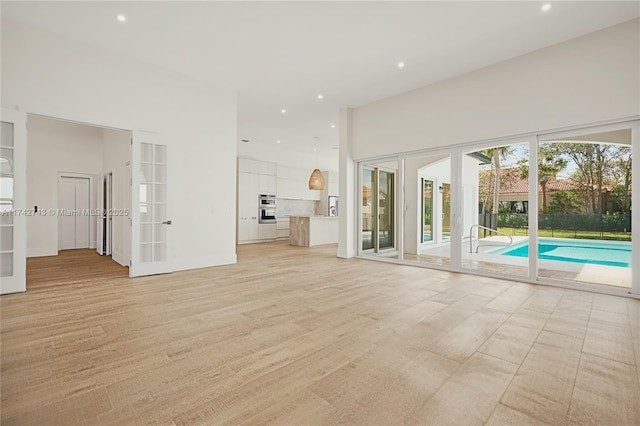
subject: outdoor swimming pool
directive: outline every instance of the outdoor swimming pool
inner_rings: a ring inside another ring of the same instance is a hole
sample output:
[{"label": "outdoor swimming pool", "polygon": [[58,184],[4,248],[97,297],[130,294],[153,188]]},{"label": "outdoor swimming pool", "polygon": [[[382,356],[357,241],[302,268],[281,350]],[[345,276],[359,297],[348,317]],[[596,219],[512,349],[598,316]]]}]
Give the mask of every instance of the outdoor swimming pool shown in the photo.
[{"label": "outdoor swimming pool", "polygon": [[[593,264],[622,267],[629,267],[631,262],[631,242],[589,240],[554,238],[539,238],[538,250],[540,259],[587,264]],[[529,249],[528,241],[525,241],[493,251],[490,253],[519,257],[528,257]]]}]

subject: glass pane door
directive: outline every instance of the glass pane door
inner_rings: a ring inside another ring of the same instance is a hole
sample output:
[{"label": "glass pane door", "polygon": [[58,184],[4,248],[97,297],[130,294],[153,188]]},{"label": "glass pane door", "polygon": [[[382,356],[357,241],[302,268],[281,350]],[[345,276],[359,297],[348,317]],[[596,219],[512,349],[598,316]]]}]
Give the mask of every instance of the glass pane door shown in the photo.
[{"label": "glass pane door", "polygon": [[404,181],[402,185],[404,196],[403,255],[403,259],[409,262],[445,266],[450,264],[451,198],[451,158],[449,154],[433,154],[429,155],[411,157],[404,160]]},{"label": "glass pane door", "polygon": [[25,130],[26,118],[24,114],[2,109],[2,115],[0,141],[0,294],[22,292],[26,290],[26,216],[37,214],[25,210],[26,199],[25,195],[26,165],[26,134]]},{"label": "glass pane door", "polygon": [[516,141],[500,146],[486,146],[463,153],[462,177],[463,189],[462,206],[463,212],[462,243],[462,268],[493,273],[526,277],[529,273],[528,244],[529,154],[529,143],[525,141]]},{"label": "glass pane door", "polygon": [[433,190],[433,180],[421,178],[422,184],[422,234],[422,243],[434,240],[433,239],[433,209],[434,205]]},{"label": "glass pane door", "polygon": [[390,162],[380,164],[363,166],[361,170],[361,202],[360,206],[361,216],[361,249],[364,254],[378,254],[388,257],[398,256],[395,251],[396,243],[396,188],[397,162]]},{"label": "glass pane door", "polygon": [[13,267],[14,249],[13,245],[14,229],[13,215],[14,197],[14,129],[13,123],[1,121],[0,164],[0,208],[2,212],[0,224],[0,276],[2,279],[13,276]]},{"label": "glass pane door", "polygon": [[632,261],[632,169],[633,133],[636,128],[629,123],[601,128],[593,128],[540,137],[538,143],[538,166],[540,183],[538,221],[538,278],[542,280],[560,280],[613,286],[631,290],[634,265]]},{"label": "glass pane door", "polygon": [[374,170],[369,168],[363,168],[362,175],[362,189],[361,218],[361,238],[362,250],[366,251],[374,249],[374,212],[374,179],[373,181]]},{"label": "glass pane door", "polygon": [[158,135],[134,132],[133,155],[133,161],[138,172],[133,174],[132,231],[132,244],[134,249],[130,271],[131,276],[147,275],[168,272],[172,270],[168,255],[169,243],[168,245],[169,228],[172,223],[168,215],[168,160],[167,145],[158,142]]},{"label": "glass pane door", "polygon": [[451,235],[451,185],[448,183],[443,183],[441,188],[442,190],[442,236],[444,240],[450,239]]},{"label": "glass pane door", "polygon": [[394,216],[395,208],[395,172],[382,170],[378,170],[378,210],[377,214],[378,224],[377,228],[378,232],[378,246],[379,250],[395,248],[395,220]]}]

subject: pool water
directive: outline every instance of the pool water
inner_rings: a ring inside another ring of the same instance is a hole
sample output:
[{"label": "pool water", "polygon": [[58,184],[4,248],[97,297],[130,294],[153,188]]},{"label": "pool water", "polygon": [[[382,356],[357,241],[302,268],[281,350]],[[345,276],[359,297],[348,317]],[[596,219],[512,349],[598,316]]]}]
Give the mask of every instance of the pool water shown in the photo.
[{"label": "pool water", "polygon": [[[614,242],[594,240],[583,240],[540,238],[538,246],[539,259],[551,260],[587,264],[593,264],[622,267],[629,267],[631,262],[631,242]],[[528,241],[516,244],[493,251],[490,253],[519,257],[528,257],[529,248]]]}]

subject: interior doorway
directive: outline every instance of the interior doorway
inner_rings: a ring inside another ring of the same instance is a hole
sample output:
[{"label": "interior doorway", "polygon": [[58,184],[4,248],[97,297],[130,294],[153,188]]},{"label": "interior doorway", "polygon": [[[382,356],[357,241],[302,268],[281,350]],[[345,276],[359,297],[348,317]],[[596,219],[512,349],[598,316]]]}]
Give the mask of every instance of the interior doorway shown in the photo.
[{"label": "interior doorway", "polygon": [[27,115],[27,143],[29,147],[26,164],[27,176],[27,205],[39,213],[26,218],[27,236],[27,287],[30,279],[34,277],[29,271],[30,266],[37,264],[34,258],[51,257],[50,261],[65,263],[65,259],[85,263],[96,276],[101,276],[104,267],[91,267],[90,256],[96,256],[95,262],[112,262],[115,268],[124,268],[126,272],[130,261],[131,229],[128,212],[131,204],[130,171],[132,133],[128,131],[85,124],[41,116]]},{"label": "interior doorway", "polygon": [[90,248],[90,237],[91,231],[90,223],[91,201],[91,179],[88,177],[82,177],[62,175],[59,178],[59,196],[58,203],[59,231],[59,250],[80,249]]}]

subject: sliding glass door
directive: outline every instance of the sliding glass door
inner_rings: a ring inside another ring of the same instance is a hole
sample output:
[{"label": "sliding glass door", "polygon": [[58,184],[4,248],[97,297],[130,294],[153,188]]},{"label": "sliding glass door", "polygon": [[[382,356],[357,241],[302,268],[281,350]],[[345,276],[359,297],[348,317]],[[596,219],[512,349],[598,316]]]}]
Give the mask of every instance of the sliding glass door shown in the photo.
[{"label": "sliding glass door", "polygon": [[396,161],[387,163],[367,165],[362,167],[361,176],[361,201],[360,205],[361,217],[361,247],[363,254],[372,255],[382,255],[386,257],[397,257],[396,244],[396,197],[397,173],[398,169]]},{"label": "sliding glass door", "polygon": [[529,192],[529,145],[531,141],[525,140],[504,141],[501,145],[485,145],[463,152],[462,183],[463,187],[462,212],[462,268],[503,275],[519,276],[525,278],[529,276],[528,246],[529,242],[528,222]]},{"label": "sliding glass door", "polygon": [[597,284],[631,289],[633,280],[632,205],[632,180],[635,173],[632,158],[634,133],[638,128],[631,123],[618,125],[592,128],[546,135],[538,137],[537,151],[540,188],[538,208],[538,278],[542,280]]},{"label": "sliding glass door", "polygon": [[632,225],[640,219],[640,209],[633,210],[632,205],[640,202],[631,189],[640,187],[640,172],[631,155],[640,145],[640,121],[634,121],[569,131],[475,144],[459,147],[403,155],[392,161],[360,163],[360,255],[396,258],[404,262],[502,277],[515,277],[533,282],[578,286],[600,285],[640,295],[640,271],[633,266],[640,264],[640,237]]},{"label": "sliding glass door", "polygon": [[434,182],[432,179],[420,178],[421,183],[420,185],[422,192],[422,209],[421,207],[422,215],[422,230],[421,243],[430,242],[434,240],[434,219],[433,215],[434,209]]},{"label": "sliding glass door", "polygon": [[404,159],[404,175],[403,253],[403,259],[407,262],[440,266],[450,264],[451,212],[451,155],[447,154],[439,154],[415,156]]}]

